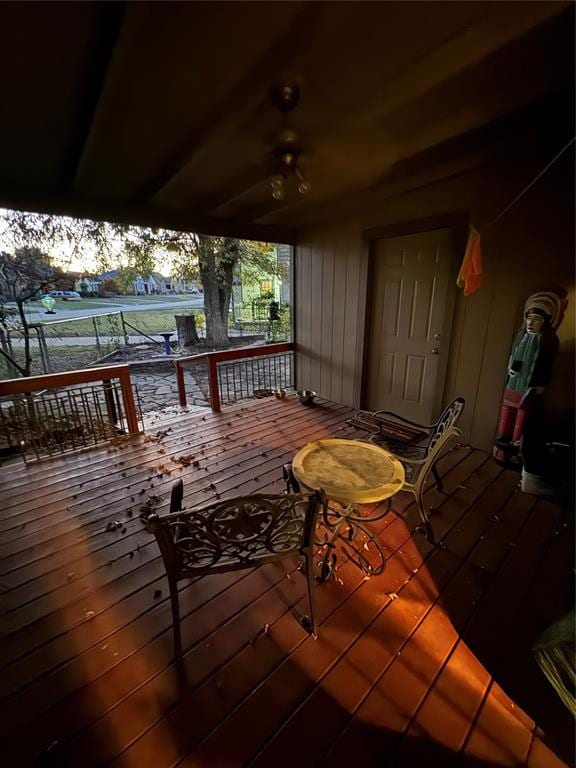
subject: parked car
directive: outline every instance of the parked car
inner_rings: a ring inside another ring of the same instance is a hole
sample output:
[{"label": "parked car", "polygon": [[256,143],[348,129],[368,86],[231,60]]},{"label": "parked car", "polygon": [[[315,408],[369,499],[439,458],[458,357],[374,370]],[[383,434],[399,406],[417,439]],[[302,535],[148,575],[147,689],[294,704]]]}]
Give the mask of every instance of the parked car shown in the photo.
[{"label": "parked car", "polygon": [[81,297],[79,293],[75,291],[52,291],[48,294],[56,299],[69,300],[75,301],[76,300],[81,300]]}]

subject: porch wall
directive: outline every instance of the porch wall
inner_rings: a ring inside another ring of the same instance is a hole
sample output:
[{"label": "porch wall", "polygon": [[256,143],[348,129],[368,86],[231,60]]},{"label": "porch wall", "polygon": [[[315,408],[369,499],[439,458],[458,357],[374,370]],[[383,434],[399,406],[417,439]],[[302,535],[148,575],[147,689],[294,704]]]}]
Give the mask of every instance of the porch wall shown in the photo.
[{"label": "porch wall", "polygon": [[[574,387],[574,309],[573,152],[567,152],[510,212],[484,234],[482,242],[485,276],[483,289],[467,299],[458,290],[443,402],[461,394],[468,402],[463,419],[464,436],[475,447],[489,449],[493,439],[510,348],[516,332],[521,323],[524,301],[533,290],[560,284],[569,291],[569,309],[559,333],[560,349],[545,400],[550,419],[566,421],[571,415]],[[368,250],[367,229],[405,223],[408,232],[412,221],[465,210],[479,231],[534,177],[555,152],[550,151],[520,159],[509,158],[490,168],[472,170],[395,197],[375,193],[363,210],[344,216],[335,211],[332,222],[315,225],[299,232],[295,255],[296,287],[295,339],[297,344],[297,381],[300,386],[312,388],[324,397],[353,406],[360,406],[367,288]]]}]

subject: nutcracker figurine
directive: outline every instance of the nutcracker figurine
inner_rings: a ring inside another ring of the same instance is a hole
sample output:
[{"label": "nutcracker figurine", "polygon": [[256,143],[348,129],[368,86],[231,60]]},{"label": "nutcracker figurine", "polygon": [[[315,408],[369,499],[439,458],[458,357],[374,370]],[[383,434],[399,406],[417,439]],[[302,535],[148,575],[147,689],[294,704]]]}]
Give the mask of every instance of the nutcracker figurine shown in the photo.
[{"label": "nutcracker figurine", "polygon": [[559,291],[543,291],[531,295],[525,305],[524,322],[514,342],[509,360],[506,383],[493,454],[495,460],[506,466],[520,469],[522,465],[520,446],[527,419],[532,412],[550,379],[553,363],[558,347],[558,339],[556,331],[562,321],[566,305],[566,294]]}]

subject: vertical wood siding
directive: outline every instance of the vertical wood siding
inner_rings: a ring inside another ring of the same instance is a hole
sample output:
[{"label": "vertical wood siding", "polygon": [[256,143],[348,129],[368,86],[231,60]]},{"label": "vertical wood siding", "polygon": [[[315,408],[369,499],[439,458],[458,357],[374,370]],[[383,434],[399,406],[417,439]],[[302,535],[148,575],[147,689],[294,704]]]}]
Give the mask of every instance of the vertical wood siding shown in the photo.
[{"label": "vertical wood siding", "polygon": [[[572,225],[572,157],[565,156],[498,225],[487,231],[482,242],[485,275],[483,289],[467,299],[458,290],[443,398],[444,404],[460,394],[468,402],[462,420],[463,436],[476,447],[489,449],[493,440],[511,344],[521,322],[524,301],[532,291],[559,284],[570,291],[571,306],[559,333],[561,345],[552,382],[545,396],[546,407],[561,421],[572,408],[574,380],[574,239]],[[378,204],[335,224],[325,224],[300,232],[295,250],[296,268],[296,306],[297,382],[300,387],[312,388],[326,398],[360,408],[366,307],[368,286],[368,263],[365,230],[404,221],[409,232],[410,221],[468,208],[471,221],[480,229],[530,178],[531,170],[505,172],[501,167],[494,172],[472,173]]]},{"label": "vertical wood siding", "polygon": [[357,231],[352,227],[335,231],[329,230],[295,248],[296,290],[296,308],[297,378],[299,387],[312,389],[331,400],[355,406],[359,401],[359,373],[356,353],[360,340],[358,336],[358,320],[360,307],[364,302],[363,292],[365,285],[361,285],[360,274],[361,263],[355,250],[352,246]]}]

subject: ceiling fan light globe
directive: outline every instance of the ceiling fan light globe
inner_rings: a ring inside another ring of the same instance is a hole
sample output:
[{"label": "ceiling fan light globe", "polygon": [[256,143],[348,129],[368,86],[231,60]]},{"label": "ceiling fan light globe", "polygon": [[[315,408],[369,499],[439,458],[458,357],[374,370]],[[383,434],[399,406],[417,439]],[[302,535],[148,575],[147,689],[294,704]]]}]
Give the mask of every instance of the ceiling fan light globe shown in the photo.
[{"label": "ceiling fan light globe", "polygon": [[305,195],[309,194],[312,188],[310,182],[304,179],[299,182],[299,183],[297,188],[299,193],[303,195]]},{"label": "ceiling fan light globe", "polygon": [[284,187],[285,180],[283,174],[276,174],[270,178],[270,184],[273,189],[279,189]]}]

